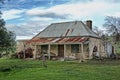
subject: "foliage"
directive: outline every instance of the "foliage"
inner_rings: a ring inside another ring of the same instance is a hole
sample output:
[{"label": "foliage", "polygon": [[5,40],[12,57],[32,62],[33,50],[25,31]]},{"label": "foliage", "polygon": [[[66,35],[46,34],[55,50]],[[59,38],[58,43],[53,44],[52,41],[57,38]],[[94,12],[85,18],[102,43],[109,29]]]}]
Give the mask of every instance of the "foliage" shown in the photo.
[{"label": "foliage", "polygon": [[12,50],[15,44],[15,34],[13,32],[9,31],[5,28],[5,23],[3,19],[0,19],[0,51],[1,53],[5,51],[6,51],[7,54],[8,52],[8,51]]},{"label": "foliage", "polygon": [[[108,60],[100,62],[98,61],[94,61],[92,60],[87,62],[81,63],[76,62],[78,61],[63,61],[65,62],[57,61],[47,61],[48,67],[46,68],[42,66],[42,61],[38,60],[34,60],[30,61],[28,60],[10,59],[1,59],[0,62],[0,69],[4,68],[3,71],[0,71],[0,80],[117,80],[119,79],[120,71],[120,65],[119,61],[108,61]],[[8,69],[7,70],[7,71],[4,70]]]},{"label": "foliage", "polygon": [[120,17],[108,16],[105,18],[105,23],[103,25],[107,30],[107,31],[109,35],[108,37],[106,36],[104,36],[108,38],[107,42],[108,41],[110,41],[114,47],[115,51],[114,49],[115,53],[120,53],[119,49],[120,51],[120,45],[119,47],[120,43]]},{"label": "foliage", "polygon": [[94,28],[93,26],[93,31],[100,37],[101,37],[102,40],[107,41],[108,39],[108,33],[107,35],[106,30],[99,29],[99,27],[95,26]]},{"label": "foliage", "polygon": [[[5,27],[5,22],[1,17],[2,13],[0,11],[0,56],[2,52],[3,54],[5,51],[7,55],[8,54],[10,50],[11,51],[13,52],[14,47],[15,43],[15,36],[14,32],[10,31],[8,31]],[[0,0],[0,4],[1,2],[3,4],[5,0]]]},{"label": "foliage", "polygon": [[105,19],[105,23],[102,25],[105,26],[109,34],[113,34],[111,35],[116,36],[114,37],[115,41],[120,41],[120,17],[107,16]]},{"label": "foliage", "polygon": [[105,34],[103,33],[104,31],[100,29],[96,26],[93,28],[93,31],[100,37]]}]

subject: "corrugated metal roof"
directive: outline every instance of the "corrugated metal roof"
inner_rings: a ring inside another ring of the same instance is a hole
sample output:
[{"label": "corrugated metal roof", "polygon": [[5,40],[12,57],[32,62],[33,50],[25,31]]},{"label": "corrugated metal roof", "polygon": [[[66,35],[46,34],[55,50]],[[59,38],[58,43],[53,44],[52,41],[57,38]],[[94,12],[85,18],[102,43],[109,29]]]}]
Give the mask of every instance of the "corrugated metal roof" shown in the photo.
[{"label": "corrugated metal roof", "polygon": [[34,37],[35,38],[39,38],[44,37],[42,38],[51,37],[72,37],[81,36],[85,36],[98,37],[93,31],[89,28],[81,21],[74,21],[72,22],[68,22],[58,23],[54,23],[50,25],[45,29],[39,33],[39,34]]},{"label": "corrugated metal roof", "polygon": [[75,38],[40,38],[32,40],[27,41],[27,43],[70,43],[83,42],[89,39],[85,37],[77,37]]}]

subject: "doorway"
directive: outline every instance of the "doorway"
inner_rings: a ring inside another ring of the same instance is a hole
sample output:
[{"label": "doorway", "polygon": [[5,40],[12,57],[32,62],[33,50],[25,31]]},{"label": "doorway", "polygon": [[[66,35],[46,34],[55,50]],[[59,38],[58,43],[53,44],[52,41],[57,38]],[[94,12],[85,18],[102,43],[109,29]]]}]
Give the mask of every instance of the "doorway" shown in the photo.
[{"label": "doorway", "polygon": [[60,57],[64,57],[64,45],[58,45],[58,56]]}]

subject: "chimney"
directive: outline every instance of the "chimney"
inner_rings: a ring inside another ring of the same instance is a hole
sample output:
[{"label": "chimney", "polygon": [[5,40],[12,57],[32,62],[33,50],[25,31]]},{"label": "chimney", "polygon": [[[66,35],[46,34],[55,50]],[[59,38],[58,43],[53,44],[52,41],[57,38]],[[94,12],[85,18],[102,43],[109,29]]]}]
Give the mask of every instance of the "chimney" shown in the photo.
[{"label": "chimney", "polygon": [[92,31],[92,20],[88,20],[87,19],[86,24]]}]

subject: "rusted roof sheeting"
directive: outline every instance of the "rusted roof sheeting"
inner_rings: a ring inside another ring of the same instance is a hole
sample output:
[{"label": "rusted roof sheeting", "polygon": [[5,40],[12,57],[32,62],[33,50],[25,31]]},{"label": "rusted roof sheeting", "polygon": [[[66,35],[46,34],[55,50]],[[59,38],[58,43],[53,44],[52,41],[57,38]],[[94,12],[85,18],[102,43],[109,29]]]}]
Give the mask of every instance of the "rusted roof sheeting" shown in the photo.
[{"label": "rusted roof sheeting", "polygon": [[62,38],[55,42],[58,43],[72,43],[79,42],[83,42],[87,40],[89,38],[83,37],[78,37],[74,38]]},{"label": "rusted roof sheeting", "polygon": [[54,39],[50,38],[52,39],[44,38],[38,38],[40,39],[36,39],[27,41],[27,43],[31,43],[35,42],[44,43],[50,42]]},{"label": "rusted roof sheeting", "polygon": [[83,42],[87,40],[89,38],[83,37],[78,37],[74,38],[38,38],[40,39],[30,40],[26,42],[29,43],[38,43],[36,42],[43,43],[70,43]]}]

